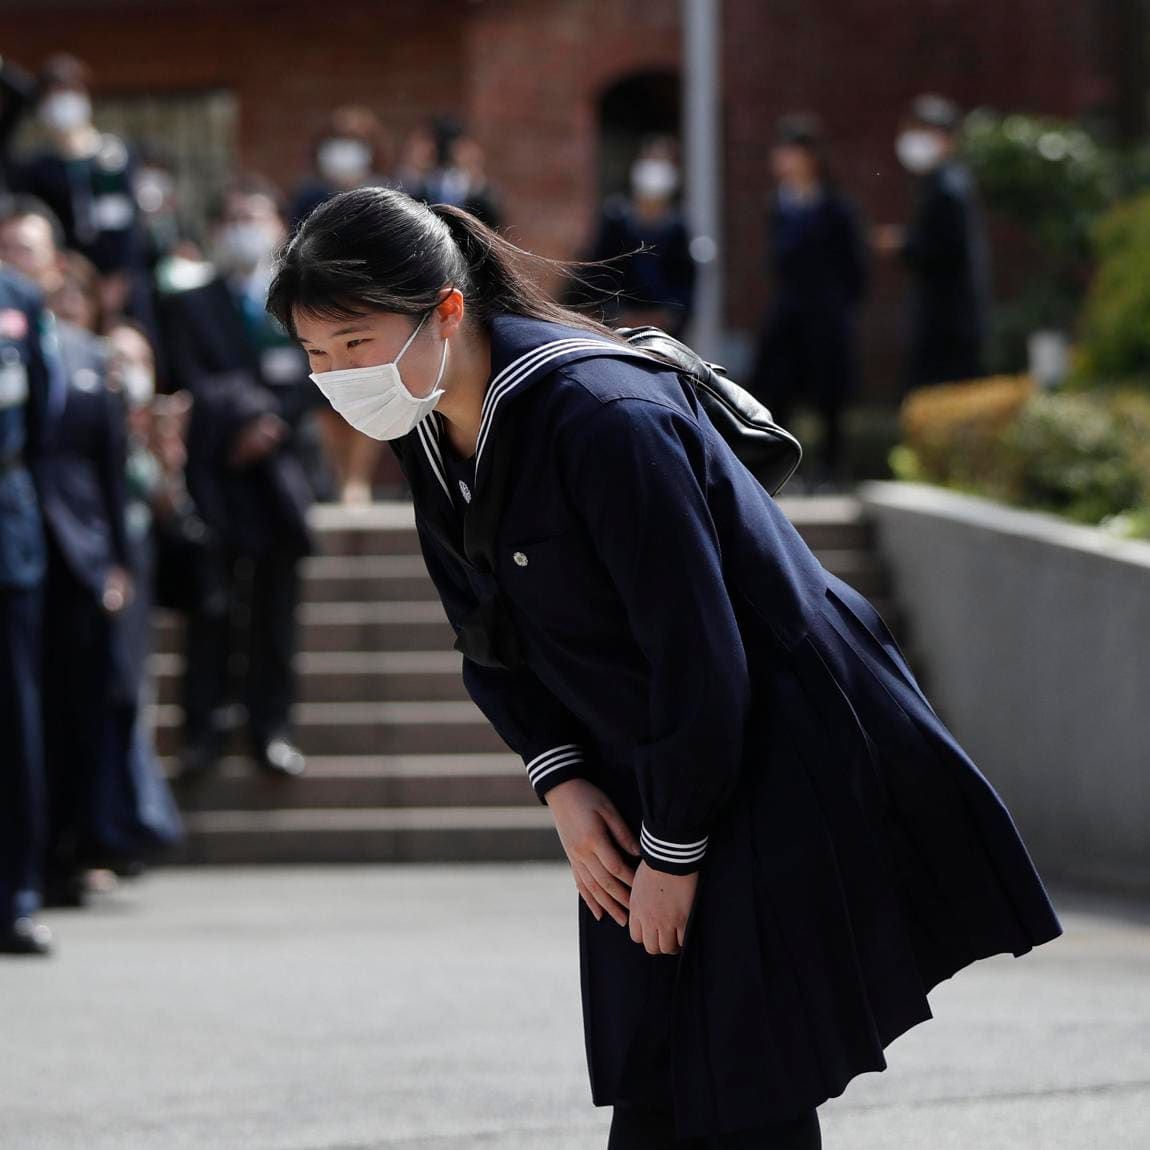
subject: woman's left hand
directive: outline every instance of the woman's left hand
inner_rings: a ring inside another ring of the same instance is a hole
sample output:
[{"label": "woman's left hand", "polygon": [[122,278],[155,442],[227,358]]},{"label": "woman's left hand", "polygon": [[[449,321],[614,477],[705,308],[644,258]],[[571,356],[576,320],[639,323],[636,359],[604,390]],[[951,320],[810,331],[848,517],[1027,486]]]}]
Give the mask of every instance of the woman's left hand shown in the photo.
[{"label": "woman's left hand", "polygon": [[649,954],[678,954],[683,946],[686,925],[695,897],[698,878],[698,872],[682,875],[674,875],[653,869],[644,862],[639,862],[630,894],[628,922],[631,938],[645,947]]}]

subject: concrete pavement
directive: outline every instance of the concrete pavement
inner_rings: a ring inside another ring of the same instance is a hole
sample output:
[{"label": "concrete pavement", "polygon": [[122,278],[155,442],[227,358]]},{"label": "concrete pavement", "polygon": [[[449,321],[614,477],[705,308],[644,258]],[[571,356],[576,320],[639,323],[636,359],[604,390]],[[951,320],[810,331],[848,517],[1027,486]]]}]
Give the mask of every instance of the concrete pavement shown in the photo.
[{"label": "concrete pavement", "polygon": [[[575,889],[564,863],[163,870],[100,898],[87,910],[47,912],[60,946],[52,960],[0,958],[0,1146],[7,1150],[393,1150],[596,1150],[605,1146],[611,1111],[590,1105],[580,1024]],[[888,1071],[861,1076],[820,1111],[827,1150],[1140,1150],[1150,1145],[1150,905],[1053,889],[1068,934],[1020,959],[1002,955],[969,967],[930,995],[935,1016],[888,1047]]]}]

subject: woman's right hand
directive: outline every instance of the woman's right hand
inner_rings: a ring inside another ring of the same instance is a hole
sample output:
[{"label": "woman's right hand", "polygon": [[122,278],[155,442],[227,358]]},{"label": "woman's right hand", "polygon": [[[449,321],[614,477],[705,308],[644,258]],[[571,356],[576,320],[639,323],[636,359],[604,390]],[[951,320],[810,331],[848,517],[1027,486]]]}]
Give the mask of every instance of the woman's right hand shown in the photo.
[{"label": "woman's right hand", "polygon": [[627,926],[631,886],[635,872],[620,852],[620,847],[636,857],[640,852],[638,841],[608,796],[598,787],[584,779],[574,778],[559,784],[546,793],[545,800],[551,809],[561,842],[569,860],[580,895],[598,922],[606,910],[620,926]]}]

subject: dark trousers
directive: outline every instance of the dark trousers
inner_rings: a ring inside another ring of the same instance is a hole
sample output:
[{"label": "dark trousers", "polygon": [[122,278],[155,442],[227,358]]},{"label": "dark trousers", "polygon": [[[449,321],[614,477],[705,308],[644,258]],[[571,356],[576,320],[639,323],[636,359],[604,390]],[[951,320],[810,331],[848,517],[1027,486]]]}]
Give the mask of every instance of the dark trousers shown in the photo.
[{"label": "dark trousers", "polygon": [[787,1121],[760,1126],[738,1132],[699,1138],[677,1139],[671,1111],[626,1104],[614,1106],[607,1150],[819,1150],[822,1144],[817,1109]]},{"label": "dark trousers", "polygon": [[78,580],[53,538],[49,536],[49,562],[44,591],[43,664],[44,747],[49,796],[47,881],[64,880],[83,867],[95,849],[94,798],[98,777],[104,766],[104,739],[111,711],[112,624],[93,591]]},{"label": "dark trousers", "polygon": [[299,595],[299,558],[295,553],[272,550],[254,556],[232,553],[225,560],[229,610],[220,613],[188,615],[186,631],[186,665],[183,689],[185,743],[198,746],[217,738],[219,711],[233,696],[232,685],[239,683],[239,696],[246,705],[248,728],[254,740],[261,742],[289,731],[291,710],[295,694],[294,660],[297,632],[295,616]]},{"label": "dark trousers", "polygon": [[827,478],[844,478],[845,456],[844,416],[849,396],[853,393],[854,355],[848,324],[844,321],[836,324],[810,316],[771,314],[767,318],[760,333],[751,374],[750,389],[770,410],[775,422],[787,428],[797,405],[805,404],[817,412],[823,427],[820,464]]},{"label": "dark trousers", "polygon": [[41,733],[40,669],[41,665],[41,592],[39,588],[28,589],[0,588],[0,813],[0,931],[17,918],[35,913],[41,907],[41,864],[46,824],[46,800]]}]

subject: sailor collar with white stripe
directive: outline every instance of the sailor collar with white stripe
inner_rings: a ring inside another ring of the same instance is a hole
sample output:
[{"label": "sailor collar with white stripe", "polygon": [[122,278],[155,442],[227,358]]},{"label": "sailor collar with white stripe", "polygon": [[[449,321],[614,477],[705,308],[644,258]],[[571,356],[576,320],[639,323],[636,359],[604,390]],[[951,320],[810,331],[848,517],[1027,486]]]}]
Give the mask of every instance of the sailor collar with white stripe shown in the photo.
[{"label": "sailor collar with white stripe", "polygon": [[[605,354],[651,360],[643,352],[616,343],[588,330],[512,314],[494,316],[490,324],[491,361],[492,375],[485,395],[475,458],[475,489],[480,489],[485,452],[490,453],[491,439],[496,436],[501,411],[534,382],[568,363],[584,358]],[[441,444],[442,416],[436,412],[416,426],[420,442],[431,468],[448,500],[452,498],[444,467]]]}]

